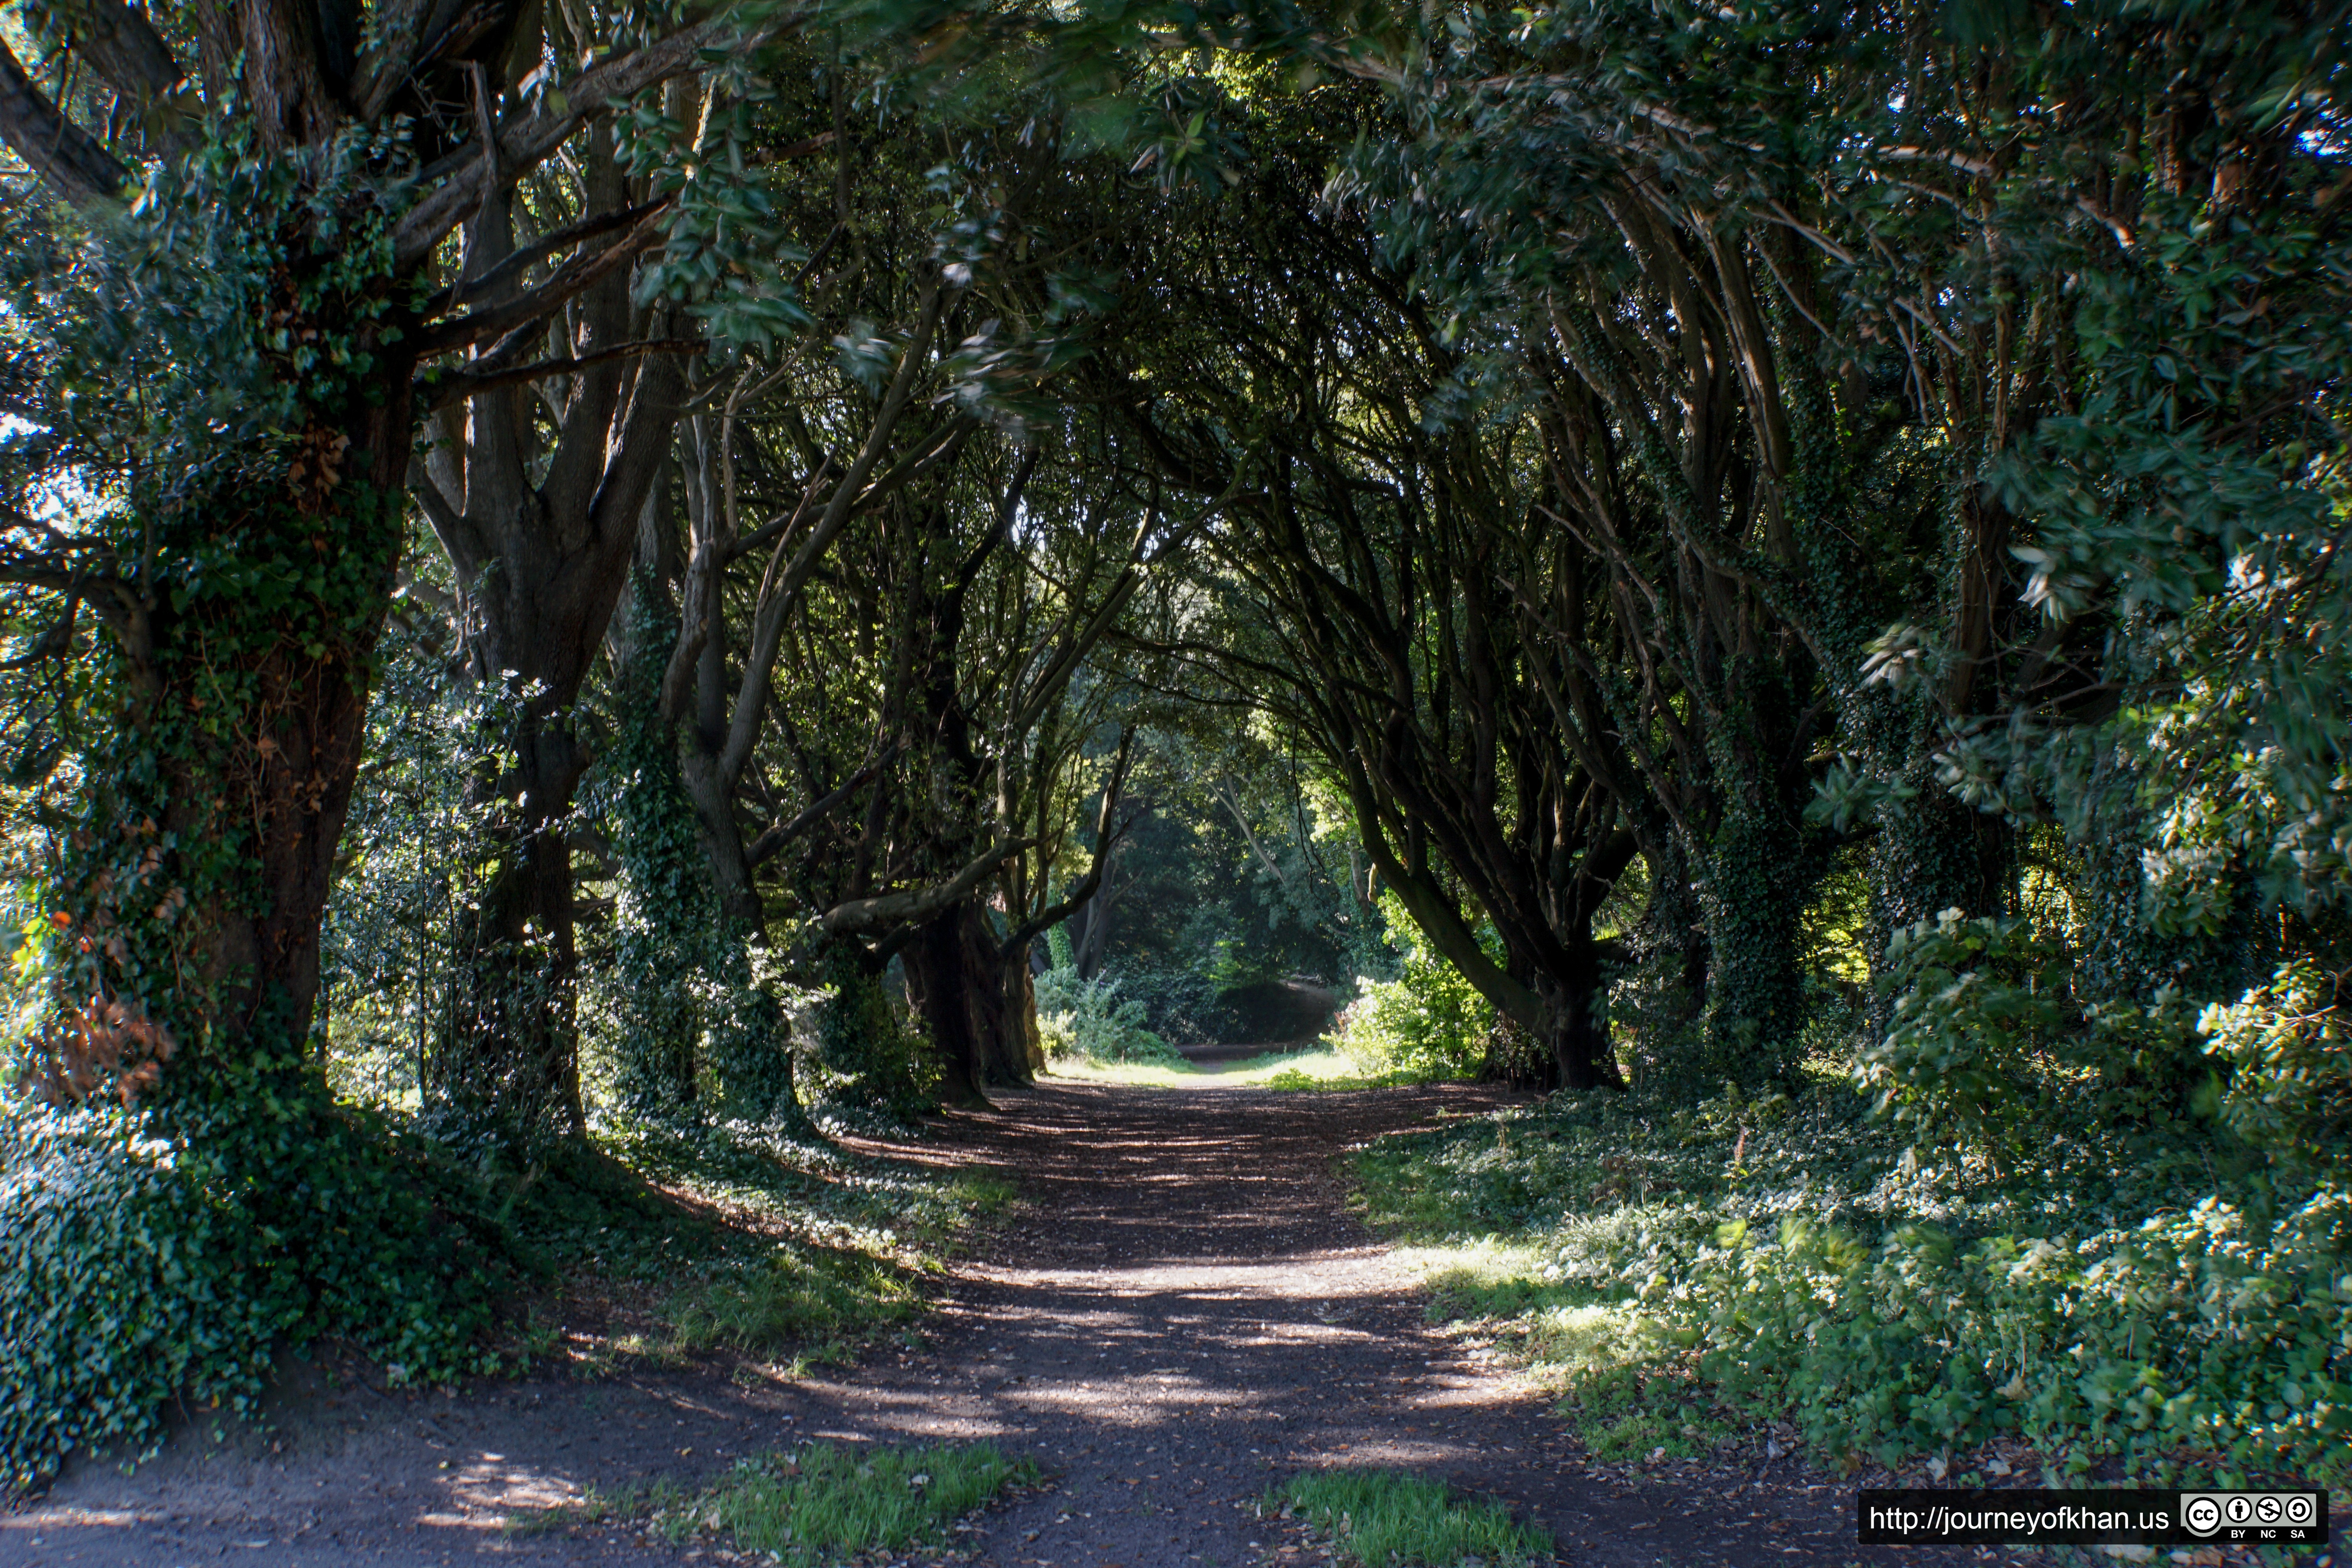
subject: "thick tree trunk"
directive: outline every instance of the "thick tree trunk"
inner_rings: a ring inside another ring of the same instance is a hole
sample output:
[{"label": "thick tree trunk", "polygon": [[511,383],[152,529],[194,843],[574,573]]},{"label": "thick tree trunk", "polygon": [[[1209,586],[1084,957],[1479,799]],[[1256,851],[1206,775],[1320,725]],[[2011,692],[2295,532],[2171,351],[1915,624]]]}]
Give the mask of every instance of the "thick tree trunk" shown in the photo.
[{"label": "thick tree trunk", "polygon": [[495,870],[467,931],[433,1045],[425,1086],[429,1107],[446,1135],[463,1142],[488,1137],[505,1143],[528,1143],[549,1132],[578,1135],[585,1131],[576,1054],[576,962],[570,915],[572,880],[567,839],[542,822],[528,830],[514,853]]},{"label": "thick tree trunk", "polygon": [[1559,1086],[1571,1090],[1624,1087],[1610,1042],[1605,1013],[1605,990],[1600,975],[1597,953],[1579,954],[1570,973],[1544,977],[1537,985],[1549,1020],[1549,1049]]},{"label": "thick tree trunk", "polygon": [[942,1093],[951,1104],[984,1105],[986,1085],[1025,1085],[1034,1081],[1034,1002],[1024,978],[1010,973],[982,903],[967,899],[921,926],[903,953],[915,1001],[928,1027],[944,1074]]},{"label": "thick tree trunk", "polygon": [[[345,492],[343,569],[367,575],[358,595],[377,608],[343,628],[344,637],[304,647],[294,637],[268,656],[257,674],[251,707],[228,725],[257,742],[226,760],[237,822],[219,823],[211,791],[194,779],[172,804],[164,826],[183,831],[184,850],[196,847],[184,830],[250,828],[255,897],[233,896],[212,902],[209,976],[223,985],[219,1023],[225,1043],[236,1043],[281,1026],[290,1044],[307,1042],[314,1026],[320,984],[320,937],[337,851],[362,759],[373,649],[394,581],[404,523],[396,500],[411,447],[410,362],[394,351],[380,374],[381,401],[359,407],[335,435],[351,439],[343,471],[371,487],[354,500]],[[201,689],[163,691],[159,699],[199,713],[216,695],[216,683],[199,677]],[[202,637],[204,631],[181,624],[175,631]]]}]

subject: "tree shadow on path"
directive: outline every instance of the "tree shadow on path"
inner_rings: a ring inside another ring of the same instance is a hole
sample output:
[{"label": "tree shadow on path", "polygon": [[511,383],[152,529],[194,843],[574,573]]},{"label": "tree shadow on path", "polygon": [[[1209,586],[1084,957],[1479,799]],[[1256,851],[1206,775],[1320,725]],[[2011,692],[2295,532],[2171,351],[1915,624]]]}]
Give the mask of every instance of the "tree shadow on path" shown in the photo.
[{"label": "tree shadow on path", "polygon": [[[978,1562],[1002,1568],[1242,1568],[1277,1545],[1253,1506],[1270,1484],[1301,1468],[1356,1464],[1408,1468],[1501,1500],[1551,1530],[1570,1563],[1846,1563],[1882,1559],[1852,1545],[1851,1494],[1780,1463],[1707,1488],[1589,1474],[1542,1392],[1429,1327],[1413,1276],[1346,1212],[1341,1155],[1379,1134],[1504,1103],[1503,1091],[1467,1084],[1326,1093],[1222,1086],[1210,1075],[1172,1089],[1061,1080],[1001,1095],[993,1110],[956,1115],[923,1143],[866,1147],[915,1162],[1000,1167],[1022,1184],[1023,1212],[958,1265],[919,1353],[875,1355],[857,1368],[784,1382],[742,1368],[492,1386],[453,1398],[342,1391],[310,1401],[269,1448],[187,1442],[134,1476],[86,1465],[34,1508],[0,1521],[0,1563],[164,1564],[226,1559],[294,1565],[461,1561],[635,1563],[710,1555],[604,1531],[516,1537],[506,1520],[656,1474],[689,1484],[743,1456],[813,1438],[855,1443],[985,1438],[1039,1460],[1055,1484],[986,1515],[966,1542]],[[1905,1563],[1979,1560],[1910,1551]]]}]

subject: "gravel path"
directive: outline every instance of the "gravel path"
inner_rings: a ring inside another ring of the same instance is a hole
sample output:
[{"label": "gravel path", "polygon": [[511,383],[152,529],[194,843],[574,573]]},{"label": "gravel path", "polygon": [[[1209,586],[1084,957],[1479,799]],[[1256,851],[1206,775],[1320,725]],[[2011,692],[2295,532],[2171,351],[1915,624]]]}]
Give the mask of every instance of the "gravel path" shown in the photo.
[{"label": "gravel path", "polygon": [[737,1370],[492,1385],[457,1396],[299,1390],[271,1436],[212,1445],[187,1435],[136,1474],[85,1465],[34,1506],[0,1519],[0,1563],[114,1565],[544,1563],[614,1563],[720,1559],[608,1530],[521,1537],[502,1530],[507,1519],[650,1473],[688,1482],[744,1455],[813,1436],[854,1442],[983,1437],[1038,1459],[1054,1483],[986,1515],[968,1542],[978,1562],[1003,1568],[1244,1568],[1288,1545],[1250,1506],[1273,1480],[1303,1468],[1360,1464],[1410,1467],[1505,1500],[1553,1530],[1568,1563],[1853,1563],[1846,1494],[1779,1463],[1752,1475],[1645,1482],[1586,1471],[1540,1393],[1427,1327],[1411,1274],[1345,1213],[1338,1158],[1379,1133],[1496,1104],[1497,1091],[1458,1085],[1343,1093],[1287,1093],[1213,1084],[1161,1090],[1050,1079],[899,1153],[911,1159],[996,1164],[1020,1173],[1026,1207],[982,1255],[961,1262],[921,1352],[787,1384]]}]

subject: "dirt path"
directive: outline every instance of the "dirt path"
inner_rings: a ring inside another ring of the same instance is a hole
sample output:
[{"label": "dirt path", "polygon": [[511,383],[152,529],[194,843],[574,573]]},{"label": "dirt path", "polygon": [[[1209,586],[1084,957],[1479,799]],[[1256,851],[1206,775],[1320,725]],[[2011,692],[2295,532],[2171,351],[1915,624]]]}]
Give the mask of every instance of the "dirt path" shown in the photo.
[{"label": "dirt path", "polygon": [[1027,1209],[982,1257],[963,1261],[921,1352],[787,1384],[714,1373],[497,1385],[457,1397],[319,1393],[270,1439],[212,1446],[187,1436],[135,1476],[86,1465],[34,1508],[0,1519],[0,1564],[170,1565],[223,1561],[271,1564],[672,1562],[716,1556],[608,1531],[519,1538],[501,1530],[507,1518],[651,1473],[689,1481],[741,1456],[812,1436],[855,1441],[985,1437],[1041,1462],[1055,1484],[985,1517],[971,1542],[981,1563],[1009,1568],[1243,1568],[1280,1544],[1247,1506],[1272,1480],[1302,1468],[1346,1464],[1407,1466],[1504,1499],[1553,1529],[1569,1563],[1852,1563],[1846,1497],[1775,1466],[1701,1494],[1670,1483],[1632,1488],[1587,1474],[1539,1393],[1429,1330],[1410,1274],[1344,1213],[1337,1156],[1376,1134],[1495,1103],[1492,1091],[1463,1086],[1312,1095],[1214,1086],[1157,1090],[1055,1080],[955,1123],[939,1142],[898,1152],[914,1159],[999,1164],[1021,1173]]}]

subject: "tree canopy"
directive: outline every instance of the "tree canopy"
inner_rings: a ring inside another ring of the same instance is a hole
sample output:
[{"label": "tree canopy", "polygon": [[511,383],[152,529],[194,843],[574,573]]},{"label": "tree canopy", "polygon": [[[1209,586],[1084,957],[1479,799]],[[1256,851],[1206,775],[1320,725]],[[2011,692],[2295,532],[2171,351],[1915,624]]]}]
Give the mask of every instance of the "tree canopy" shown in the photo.
[{"label": "tree canopy", "polygon": [[[2352,971],[2352,571],[2344,391],[2352,369],[2352,172],[2344,17],[2294,5],[1583,4],[1388,13],[1282,4],[425,5],[420,0],[17,0],[0,24],[0,710],[13,937],[8,1163],[111,1160],[159,1211],[232,1191],[197,1251],[223,1295],[169,1379],[245,1389],[278,1336],[340,1333],[441,1376],[468,1354],[500,1223],[404,1171],[537,1173],[623,1122],[789,1124],[829,1104],[913,1114],[1031,1083],[1086,1016],[1119,1039],[1251,1033],[1272,991],[1354,1005],[1337,1027],[1419,1065],[1574,1096],[1863,1093],[1921,1150],[2005,1168],[2037,1115],[2191,1130],[2282,1213],[2339,1184],[2352,1133],[2343,990]],[[166,1388],[97,1379],[80,1409],[0,1424],[12,1474],[151,1422]],[[70,1288],[79,1255],[26,1258],[22,1289],[163,1299],[145,1262]],[[69,1354],[56,1345],[0,1364],[0,1392]]]}]

